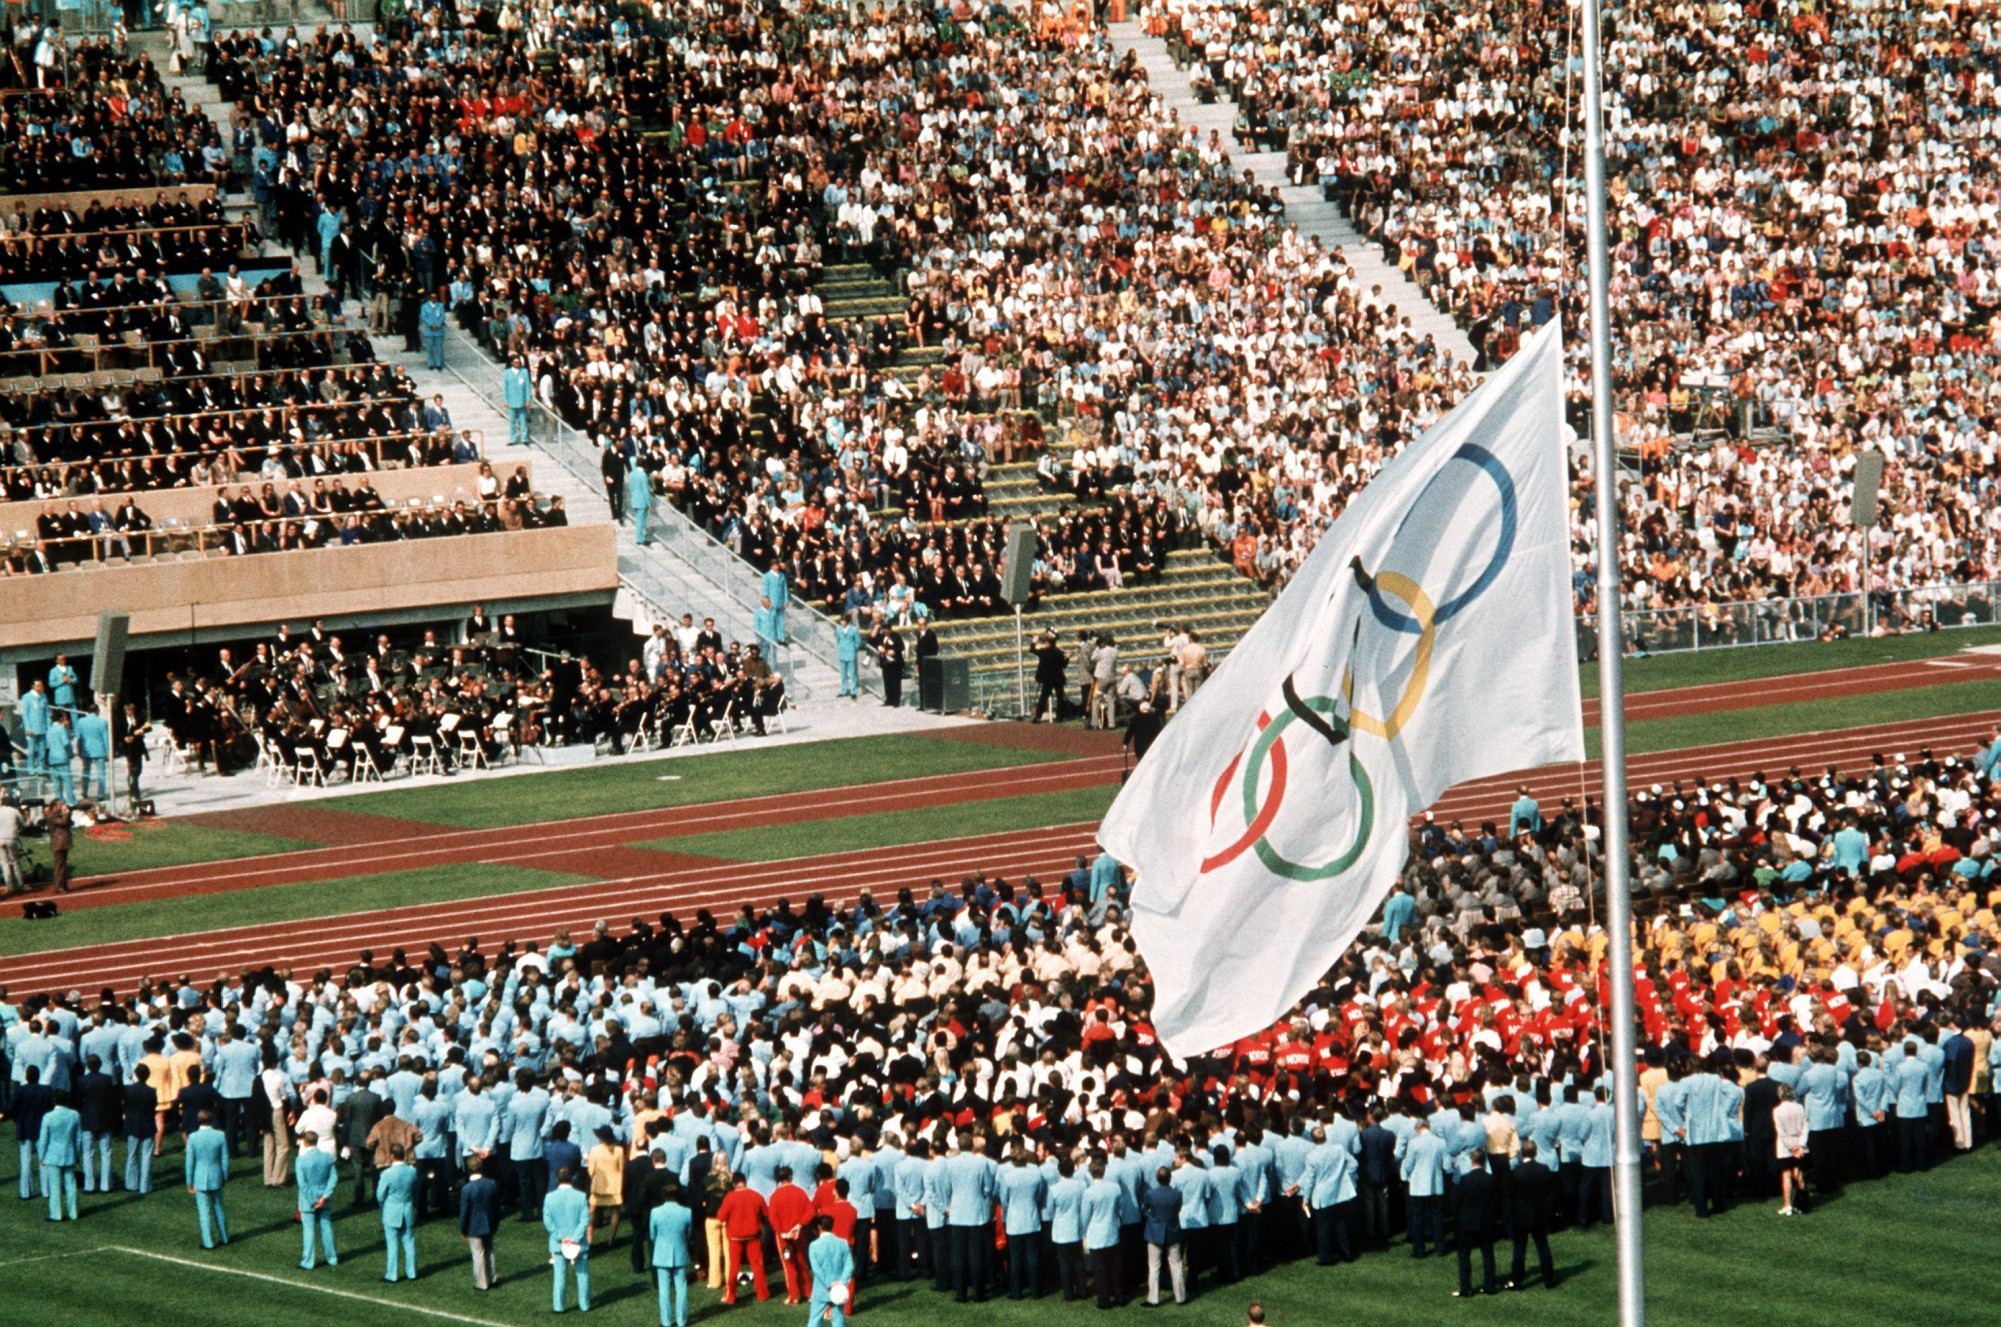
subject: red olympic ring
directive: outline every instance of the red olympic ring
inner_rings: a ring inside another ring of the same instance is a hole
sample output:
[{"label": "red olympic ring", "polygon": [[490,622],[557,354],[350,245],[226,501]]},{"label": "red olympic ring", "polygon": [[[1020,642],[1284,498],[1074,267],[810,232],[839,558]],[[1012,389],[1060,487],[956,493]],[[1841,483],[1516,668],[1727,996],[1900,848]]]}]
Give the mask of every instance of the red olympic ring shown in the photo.
[{"label": "red olympic ring", "polygon": [[[1241,837],[1226,848],[1201,862],[1199,873],[1205,874],[1230,863],[1263,837],[1278,813],[1286,788],[1287,766],[1283,740],[1282,736],[1273,742],[1270,753],[1271,779],[1266,798],[1257,815]],[[1232,760],[1214,787],[1211,802],[1211,818],[1212,828],[1221,803],[1243,757],[1240,751]],[[1258,721],[1259,732],[1271,722],[1268,714],[1261,714]]]}]

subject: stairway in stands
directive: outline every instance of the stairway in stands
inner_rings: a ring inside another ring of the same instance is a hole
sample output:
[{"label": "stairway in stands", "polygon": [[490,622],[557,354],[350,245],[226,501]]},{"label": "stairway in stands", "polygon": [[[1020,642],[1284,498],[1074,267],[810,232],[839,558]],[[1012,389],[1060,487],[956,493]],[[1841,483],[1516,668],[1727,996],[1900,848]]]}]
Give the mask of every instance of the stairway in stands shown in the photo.
[{"label": "stairway in stands", "polygon": [[[1079,630],[1115,638],[1122,657],[1136,661],[1157,659],[1169,623],[1197,631],[1217,662],[1262,613],[1269,596],[1210,548],[1191,548],[1171,551],[1157,583],[1118,590],[1049,595],[1023,616],[1023,639],[1029,696],[1033,697],[1033,637],[1053,629],[1066,650],[1073,650]],[[996,713],[1013,713],[1017,704],[1017,649],[1012,614],[986,618],[943,620],[935,624],[942,652],[969,660],[975,707]],[[817,289],[829,320],[869,319],[888,314],[900,329],[905,302],[874,270],[862,265],[828,266]],[[1042,490],[1033,459],[989,464],[982,479],[989,514],[1006,521],[1053,517],[1060,507],[1078,508],[1074,496]],[[938,347],[905,349],[891,373],[912,382],[927,366],[937,372],[946,358]],[[1047,430],[1050,445],[1066,460],[1071,446],[1067,421]],[[894,520],[900,508],[883,514]]]},{"label": "stairway in stands", "polygon": [[1251,169],[1260,185],[1279,187],[1288,220],[1330,249],[1340,250],[1353,267],[1360,290],[1377,292],[1378,299],[1409,319],[1416,336],[1433,335],[1437,344],[1459,362],[1470,364],[1477,360],[1468,336],[1449,314],[1434,306],[1413,280],[1387,259],[1382,248],[1359,233],[1335,203],[1327,202],[1317,186],[1294,186],[1287,181],[1285,151],[1259,152],[1238,143],[1232,132],[1238,107],[1220,88],[1212,101],[1202,102],[1193,90],[1189,71],[1175,64],[1165,39],[1147,35],[1140,21],[1109,25],[1107,31],[1116,50],[1133,52],[1148,75],[1149,86],[1185,125],[1197,126],[1206,136],[1211,129],[1220,133],[1238,170]]}]

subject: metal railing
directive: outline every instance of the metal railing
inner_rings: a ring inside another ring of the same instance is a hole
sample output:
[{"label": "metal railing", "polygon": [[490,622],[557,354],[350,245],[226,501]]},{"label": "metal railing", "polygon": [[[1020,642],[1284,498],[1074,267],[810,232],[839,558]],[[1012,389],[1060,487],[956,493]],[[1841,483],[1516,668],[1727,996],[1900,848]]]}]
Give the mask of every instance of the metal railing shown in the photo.
[{"label": "metal railing", "polygon": [[[335,328],[331,323],[317,322],[310,326],[296,329],[253,328],[248,322],[240,332],[157,341],[117,339],[85,347],[82,343],[56,347],[33,347],[0,352],[0,377],[32,375],[41,379],[60,374],[96,374],[112,368],[164,367],[159,352],[178,346],[192,346],[207,354],[214,354],[219,346],[241,341],[259,348],[299,340],[326,340],[330,356],[345,353],[331,341]],[[339,361],[330,360],[328,365],[312,367],[339,367]]]},{"label": "metal railing", "polygon": [[[1867,636],[1879,629],[1898,631],[1965,628],[2001,624],[2001,582],[1986,581],[1930,587],[1724,603],[1622,612],[1622,635],[1628,655],[1684,652],[1816,640],[1828,635]],[[1580,660],[1597,657],[1595,613],[1576,616]]]},{"label": "metal railing", "polygon": [[[477,453],[472,461],[440,460],[435,465],[466,464],[488,459],[483,430],[443,428],[399,433],[311,439],[303,442],[286,441],[275,445],[247,442],[229,448],[159,453],[111,454],[92,460],[44,462],[29,466],[0,467],[0,489],[28,476],[54,471],[67,487],[73,473],[94,473],[99,465],[109,463],[116,467],[128,462],[188,460],[192,462],[233,460],[237,466],[218,486],[290,482],[295,479],[320,479],[393,470],[432,468],[430,464],[408,465],[399,457],[385,455],[386,446],[437,441],[443,433],[468,441]],[[299,458],[317,455],[327,459],[359,443],[369,454],[372,464],[369,472],[330,471],[323,474],[269,476],[259,469],[240,468],[247,456]],[[186,486],[176,482],[141,488],[114,488],[69,492],[65,496],[27,501],[62,501],[176,491]],[[179,478],[169,473],[161,473],[161,478]]]},{"label": "metal railing", "polygon": [[[761,572],[734,550],[713,537],[669,501],[655,501],[649,533],[654,543],[694,574],[711,585],[748,618],[762,605]],[[531,407],[530,436],[587,488],[599,492],[603,485],[598,446],[538,400]],[[835,623],[794,593],[786,610],[787,639],[780,643],[787,657],[773,664],[789,677],[795,665],[793,650],[838,671]],[[481,369],[473,377],[452,368],[453,374],[470,390],[504,415],[509,411],[498,389],[500,368],[455,322],[448,329],[448,340],[464,345]],[[871,667],[872,654],[864,647],[860,690],[881,695],[879,672]],[[656,615],[666,611],[622,576],[621,582]],[[670,623],[678,620],[678,613],[656,619]]]}]

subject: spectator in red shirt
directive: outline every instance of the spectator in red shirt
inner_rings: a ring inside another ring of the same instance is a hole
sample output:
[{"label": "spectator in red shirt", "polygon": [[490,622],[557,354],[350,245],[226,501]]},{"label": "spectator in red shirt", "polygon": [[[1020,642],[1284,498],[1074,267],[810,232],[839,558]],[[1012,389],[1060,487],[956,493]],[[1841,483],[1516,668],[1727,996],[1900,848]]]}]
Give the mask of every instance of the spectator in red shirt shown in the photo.
[{"label": "spectator in red shirt", "polygon": [[722,1221],[727,1242],[727,1266],[723,1283],[722,1300],[723,1304],[735,1304],[738,1273],[747,1255],[757,1298],[761,1302],[770,1298],[764,1262],[762,1238],[767,1212],[766,1203],[758,1193],[747,1186],[746,1177],[740,1172],[732,1176],[732,1188],[717,1209],[717,1219]]},{"label": "spectator in red shirt", "polygon": [[790,1167],[781,1166],[774,1172],[778,1183],[768,1202],[768,1216],[775,1235],[786,1286],[788,1304],[803,1304],[811,1286],[806,1247],[813,1233],[807,1226],[815,1214],[813,1201],[804,1188],[793,1181],[793,1173]]}]

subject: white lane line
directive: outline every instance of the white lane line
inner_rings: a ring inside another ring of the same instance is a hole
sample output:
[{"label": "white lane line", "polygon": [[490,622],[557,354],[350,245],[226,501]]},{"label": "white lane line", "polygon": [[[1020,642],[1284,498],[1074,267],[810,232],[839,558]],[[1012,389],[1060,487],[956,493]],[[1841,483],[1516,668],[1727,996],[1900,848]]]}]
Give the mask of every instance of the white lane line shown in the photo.
[{"label": "white lane line", "polygon": [[249,1270],[219,1265],[127,1246],[106,1246],[110,1251],[155,1261],[317,1293],[433,1318],[480,1327],[511,1327],[503,1323],[381,1297]]}]

